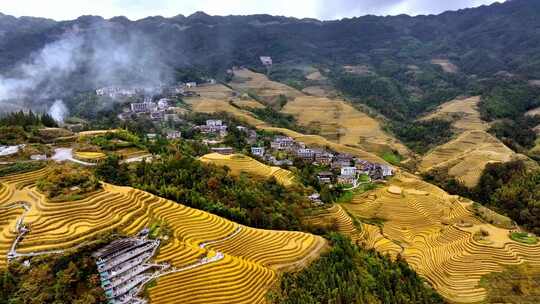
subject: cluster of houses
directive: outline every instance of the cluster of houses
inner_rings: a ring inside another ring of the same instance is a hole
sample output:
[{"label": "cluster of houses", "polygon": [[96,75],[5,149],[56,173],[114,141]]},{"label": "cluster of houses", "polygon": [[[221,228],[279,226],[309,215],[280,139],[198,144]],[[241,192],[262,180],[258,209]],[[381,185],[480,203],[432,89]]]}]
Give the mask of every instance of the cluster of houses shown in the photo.
[{"label": "cluster of houses", "polygon": [[[328,167],[328,171],[319,172],[317,178],[321,184],[331,184],[336,183],[356,186],[360,175],[366,175],[373,180],[379,180],[393,175],[393,171],[392,167],[382,164],[372,163],[368,161],[360,159],[344,153],[336,153],[323,149],[308,148],[304,143],[297,141],[290,137],[284,136],[276,136],[270,144],[270,152],[264,147],[255,146],[251,147],[251,154],[260,158],[274,165],[281,166],[293,165],[291,158],[298,158],[316,165]],[[281,160],[277,160],[273,152],[285,152],[286,155],[291,156]]]}]

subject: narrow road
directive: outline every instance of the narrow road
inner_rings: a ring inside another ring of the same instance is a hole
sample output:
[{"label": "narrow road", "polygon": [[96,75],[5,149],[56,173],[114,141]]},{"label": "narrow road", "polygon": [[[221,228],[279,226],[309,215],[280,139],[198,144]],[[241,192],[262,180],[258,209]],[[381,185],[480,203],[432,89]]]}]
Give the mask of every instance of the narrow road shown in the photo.
[{"label": "narrow road", "polygon": [[205,242],[204,242],[200,244],[199,245],[200,248],[204,248],[209,245],[217,243],[226,241],[236,236],[241,230],[241,226],[238,226],[233,233],[223,238],[222,239]]},{"label": "narrow road", "polygon": [[58,148],[56,149],[55,150],[55,154],[50,158],[53,160],[57,162],[69,161],[77,163],[86,166],[94,166],[97,164],[91,163],[90,163],[78,160],[73,157],[73,149],[71,148]]}]

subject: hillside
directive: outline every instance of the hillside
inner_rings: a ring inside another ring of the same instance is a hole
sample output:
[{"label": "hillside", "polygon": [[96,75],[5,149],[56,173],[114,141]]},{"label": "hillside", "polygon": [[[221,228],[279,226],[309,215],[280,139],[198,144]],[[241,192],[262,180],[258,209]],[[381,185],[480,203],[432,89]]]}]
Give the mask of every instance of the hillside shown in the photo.
[{"label": "hillside", "polygon": [[[473,203],[469,200],[448,194],[441,189],[423,181],[408,173],[400,173],[387,184],[369,193],[356,195],[351,202],[335,206],[308,219],[309,222],[324,225],[334,223],[339,231],[348,235],[358,243],[383,253],[388,253],[394,256],[399,254],[422,276],[427,279],[444,298],[451,303],[483,303],[490,292],[480,282],[484,275],[501,271],[514,264],[525,263],[532,265],[540,265],[538,255],[540,245],[527,245],[510,239],[509,234],[514,228],[489,224],[483,219],[474,214]],[[532,280],[527,279],[523,284],[534,284]],[[526,301],[528,297],[524,295],[520,300]],[[493,214],[491,220],[498,218]],[[479,236],[483,230],[485,236]]]},{"label": "hillside", "polygon": [[[273,231],[249,228],[208,213],[184,206],[129,187],[119,187],[105,184],[103,190],[79,201],[50,202],[35,190],[34,183],[37,178],[48,173],[48,168],[29,174],[11,176],[1,179],[0,198],[1,225],[0,252],[4,257],[17,235],[13,227],[22,214],[30,231],[16,247],[17,254],[33,254],[65,250],[81,244],[97,234],[115,229],[133,235],[152,222],[158,220],[164,222],[172,231],[171,238],[163,245],[156,258],[156,262],[166,262],[178,269],[194,264],[201,256],[213,256],[218,251],[224,254],[222,258],[210,263],[165,275],[157,280],[157,284],[148,290],[152,303],[169,303],[173,299],[183,298],[185,303],[211,302],[216,303],[264,303],[266,293],[276,281],[280,271],[300,268],[318,256],[325,243],[322,238],[299,232]],[[27,206],[27,211],[16,204],[23,200]],[[1,259],[0,267],[6,267],[6,259]],[[212,282],[212,291],[208,292],[208,282]]]},{"label": "hillside", "polygon": [[220,166],[227,166],[231,171],[231,173],[237,175],[243,172],[247,173],[251,175],[265,179],[273,177],[281,184],[285,186],[290,186],[295,183],[293,173],[287,170],[277,167],[272,167],[264,164],[250,157],[241,154],[223,155],[216,153],[212,153],[200,157],[201,162],[210,163]]},{"label": "hillside", "polygon": [[406,156],[412,154],[404,145],[383,130],[380,122],[355,108],[349,104],[342,100],[330,99],[322,97],[300,96],[288,102],[282,110],[282,112],[294,115],[300,125],[306,126],[319,131],[320,135],[332,141],[349,146],[357,146],[365,150],[373,153],[380,154],[386,151],[398,151],[401,155]]},{"label": "hillside", "polygon": [[[540,43],[534,30],[539,26],[537,17],[540,7],[536,0],[514,0],[503,3],[435,15],[410,17],[405,15],[384,17],[368,16],[332,21],[322,21],[311,19],[299,19],[265,15],[239,16],[210,16],[201,12],[186,17],[181,15],[170,18],[156,16],[134,21],[119,17],[106,20],[98,16],[82,16],[75,20],[59,22],[40,18],[17,18],[0,14],[0,29],[2,33],[0,44],[0,71],[3,75],[48,44],[61,39],[65,33],[74,33],[70,30],[77,27],[77,35],[89,43],[79,50],[93,59],[77,61],[77,68],[64,75],[55,75],[55,81],[69,80],[60,91],[50,85],[51,90],[59,94],[90,89],[112,79],[122,82],[143,80],[154,81],[182,67],[197,67],[216,75],[221,75],[232,66],[260,67],[259,56],[272,56],[276,65],[287,65],[301,63],[313,64],[364,65],[396,74],[395,65],[414,66],[421,72],[436,64],[447,66],[457,69],[457,74],[491,76],[500,71],[521,75],[529,79],[540,79],[538,52]],[[97,73],[104,76],[94,65],[115,61],[114,57],[107,57],[115,47],[126,50],[126,55],[136,58],[147,58],[143,64],[145,73],[119,61],[110,71],[114,77],[93,77]],[[95,50],[100,58],[92,57]],[[140,41],[133,41],[136,36]]]},{"label": "hillside", "polygon": [[486,164],[493,162],[506,162],[518,159],[529,159],[524,155],[516,153],[506,146],[499,139],[486,132],[490,124],[481,119],[478,107],[481,97],[472,97],[452,100],[442,104],[436,110],[424,116],[419,120],[441,119],[451,121],[456,133],[455,138],[444,144],[436,147],[422,157],[418,167],[419,171],[423,173],[433,170],[441,170],[460,181],[469,188],[476,186]]}]

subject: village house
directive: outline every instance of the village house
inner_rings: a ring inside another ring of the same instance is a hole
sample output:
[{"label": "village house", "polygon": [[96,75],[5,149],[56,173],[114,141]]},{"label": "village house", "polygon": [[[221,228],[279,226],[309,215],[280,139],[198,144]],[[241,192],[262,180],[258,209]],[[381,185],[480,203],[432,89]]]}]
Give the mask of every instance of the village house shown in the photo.
[{"label": "village house", "polygon": [[221,136],[223,137],[227,135],[226,130],[227,132],[227,126],[223,124],[222,120],[206,120],[206,125],[198,126],[198,130],[199,129],[204,133],[217,133]]},{"label": "village house", "polygon": [[311,149],[301,148],[296,151],[296,155],[304,160],[311,161],[314,159],[315,152]]},{"label": "village house", "polygon": [[251,154],[252,154],[259,157],[263,157],[265,154],[265,148],[263,147],[251,147]]},{"label": "village house", "polygon": [[185,84],[186,88],[193,88],[197,87],[197,83],[195,82],[188,82]]},{"label": "village house", "polygon": [[316,206],[320,206],[324,204],[321,199],[321,197],[319,193],[316,192],[307,197],[311,202],[312,204]]},{"label": "village house", "polygon": [[136,103],[132,103],[130,104],[131,110],[132,112],[137,113],[144,113],[153,112],[157,110],[157,106],[156,103],[149,101],[151,102]]},{"label": "village house", "polygon": [[248,133],[247,139],[247,143],[253,145],[251,144],[255,144],[257,141],[257,135],[256,131],[252,130],[249,130]]},{"label": "village house", "polygon": [[332,161],[333,157],[333,154],[325,151],[320,151],[320,150],[315,152],[315,162],[322,165],[330,165]]},{"label": "village house", "polygon": [[164,111],[155,111],[150,113],[150,119],[155,121],[159,121],[163,120],[164,116]]},{"label": "village house", "polygon": [[211,151],[215,153],[218,153],[224,155],[230,155],[234,153],[234,149],[231,147],[213,147],[215,148],[211,148]]},{"label": "village house", "polygon": [[357,172],[357,168],[355,167],[347,166],[349,167],[342,167],[341,170],[341,175],[346,176],[356,176]]},{"label": "village house", "polygon": [[263,65],[267,66],[271,66],[273,63],[273,61],[271,57],[269,56],[260,56],[260,61],[261,61]]},{"label": "village house", "polygon": [[272,142],[270,143],[272,149],[277,150],[285,150],[293,148],[295,145],[295,141],[291,137],[283,136],[276,136]]},{"label": "village house", "polygon": [[167,133],[167,139],[172,140],[176,139],[180,139],[181,137],[181,132],[179,131],[170,131],[168,132]]},{"label": "village house", "polygon": [[163,98],[159,100],[157,104],[158,109],[162,110],[166,110],[168,109],[170,100],[166,98]]},{"label": "village house", "polygon": [[96,90],[96,95],[101,96],[106,96],[110,98],[115,99],[122,97],[132,97],[141,93],[141,90],[137,89],[130,88],[110,87],[104,87]]},{"label": "village house", "polygon": [[345,175],[341,175],[337,177],[338,184],[347,185],[354,185],[356,182],[356,177],[354,176]]},{"label": "village house", "polygon": [[320,184],[328,184],[332,183],[332,180],[334,176],[333,173],[326,171],[322,171],[324,172],[319,172],[317,175],[318,180]]}]

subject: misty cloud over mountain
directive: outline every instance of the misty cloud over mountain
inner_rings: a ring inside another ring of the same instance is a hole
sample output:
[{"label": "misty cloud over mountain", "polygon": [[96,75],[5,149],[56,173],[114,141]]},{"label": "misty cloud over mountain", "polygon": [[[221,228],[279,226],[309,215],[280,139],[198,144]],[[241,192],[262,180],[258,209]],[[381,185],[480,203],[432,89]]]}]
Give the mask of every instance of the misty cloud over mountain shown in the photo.
[{"label": "misty cloud over mountain", "polygon": [[35,51],[31,55],[0,75],[0,102],[18,105],[29,104],[49,105],[55,100],[74,92],[88,90],[107,85],[151,87],[170,81],[172,76],[171,70],[164,65],[151,39],[141,32],[114,27],[106,20],[83,28],[76,24],[64,29],[62,34],[39,50]]}]

